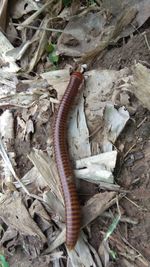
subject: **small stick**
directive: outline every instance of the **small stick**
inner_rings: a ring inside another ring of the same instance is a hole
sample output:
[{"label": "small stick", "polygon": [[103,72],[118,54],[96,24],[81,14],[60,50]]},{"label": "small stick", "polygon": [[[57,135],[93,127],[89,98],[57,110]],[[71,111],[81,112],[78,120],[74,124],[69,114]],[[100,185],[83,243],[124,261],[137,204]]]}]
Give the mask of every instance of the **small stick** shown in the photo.
[{"label": "small stick", "polygon": [[128,149],[129,150],[125,153],[124,158],[126,158],[126,157],[130,152],[136,145],[136,143],[135,143]]},{"label": "small stick", "polygon": [[34,21],[47,7],[55,1],[53,0],[51,0],[46,3],[38,10],[34,13],[21,24],[20,24],[19,28],[20,27],[27,25],[28,25]]},{"label": "small stick", "polygon": [[19,26],[19,29],[17,30],[21,30],[21,28],[35,29],[36,30],[50,31],[53,32],[51,31],[55,32],[59,32],[63,33],[63,30],[51,28],[43,27],[38,27],[29,25],[25,25],[17,23],[9,23],[9,25]]},{"label": "small stick", "polygon": [[89,136],[89,138],[93,137],[95,135],[101,130],[102,126],[101,125],[97,127]]},{"label": "small stick", "polygon": [[126,196],[123,197],[126,199],[135,206],[140,209],[147,211],[147,209],[145,209],[140,206]]},{"label": "small stick", "polygon": [[137,128],[140,128],[143,123],[147,120],[147,117],[145,117],[137,126]]},{"label": "small stick", "polygon": [[146,44],[149,50],[150,50],[150,46],[148,41],[146,33],[145,32],[143,33],[145,40]]},{"label": "small stick", "polygon": [[[121,216],[120,221],[126,223],[133,224],[134,225],[138,224],[138,221],[134,219],[132,219],[130,218],[125,216]],[[105,218],[109,218],[112,219],[113,218],[113,214],[112,216],[109,212],[104,212],[101,216]]]}]

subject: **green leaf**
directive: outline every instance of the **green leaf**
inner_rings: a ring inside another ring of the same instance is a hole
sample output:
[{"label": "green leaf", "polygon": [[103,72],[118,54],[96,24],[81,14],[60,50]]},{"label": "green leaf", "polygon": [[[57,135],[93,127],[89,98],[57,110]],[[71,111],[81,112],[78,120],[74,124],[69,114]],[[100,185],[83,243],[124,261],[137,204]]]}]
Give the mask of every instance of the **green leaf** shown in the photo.
[{"label": "green leaf", "polygon": [[56,51],[53,51],[53,52],[49,54],[49,60],[52,61],[50,62],[54,64],[58,63],[59,59],[59,57],[60,56],[56,55]]},{"label": "green leaf", "polygon": [[0,255],[0,267],[10,267],[8,263],[3,255]]},{"label": "green leaf", "polygon": [[107,232],[104,238],[105,242],[113,232],[117,226],[120,220],[120,215],[117,215],[116,218],[115,217],[112,223],[109,227]]},{"label": "green leaf", "polygon": [[46,49],[46,52],[51,53],[54,51],[55,47],[56,46],[51,43],[47,45],[45,49]]},{"label": "green leaf", "polygon": [[115,251],[111,250],[109,250],[109,253],[113,259],[114,260],[118,259],[117,258],[117,253]]}]

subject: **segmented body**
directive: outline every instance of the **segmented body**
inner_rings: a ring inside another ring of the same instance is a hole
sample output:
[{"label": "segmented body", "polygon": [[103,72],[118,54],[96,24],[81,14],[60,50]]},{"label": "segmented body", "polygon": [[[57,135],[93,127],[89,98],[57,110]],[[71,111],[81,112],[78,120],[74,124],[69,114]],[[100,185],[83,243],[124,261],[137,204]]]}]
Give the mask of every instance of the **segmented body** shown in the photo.
[{"label": "segmented body", "polygon": [[83,74],[79,72],[73,72],[70,78],[69,83],[60,103],[56,117],[54,128],[54,137],[53,135],[54,142],[54,146],[55,158],[59,175],[61,182],[64,197],[66,216],[66,244],[69,250],[73,249],[77,241],[79,235],[80,227],[80,207],[77,193],[75,184],[73,171],[69,157],[67,142],[67,122],[68,114],[70,110],[72,104],[78,92],[78,90],[83,80]]}]

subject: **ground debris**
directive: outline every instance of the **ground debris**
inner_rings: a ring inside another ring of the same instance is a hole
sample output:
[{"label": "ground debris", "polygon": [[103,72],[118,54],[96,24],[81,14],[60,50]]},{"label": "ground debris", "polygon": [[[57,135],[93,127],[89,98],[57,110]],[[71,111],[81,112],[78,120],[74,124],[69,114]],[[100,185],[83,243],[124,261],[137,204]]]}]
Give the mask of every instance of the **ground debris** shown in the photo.
[{"label": "ground debris", "polygon": [[[138,0],[64,1],[47,0],[43,1],[25,0],[15,0],[9,1],[3,0],[0,9],[0,142],[0,153],[2,157],[0,161],[0,262],[3,256],[11,267],[63,266],[74,267],[80,266],[85,267],[119,266],[126,267],[133,266],[148,267],[150,258],[149,247],[150,216],[149,211],[149,193],[150,189],[149,174],[149,163],[150,159],[149,146],[150,128],[149,61],[150,57],[149,24],[150,5],[149,0]],[[53,139],[53,126],[58,107],[67,86],[72,70],[78,67],[78,63],[87,63],[84,73],[85,78],[69,114],[67,139],[71,162],[81,206],[81,212],[82,222],[80,236],[74,251],[68,251],[65,242],[65,209],[63,195],[54,158]]]}]

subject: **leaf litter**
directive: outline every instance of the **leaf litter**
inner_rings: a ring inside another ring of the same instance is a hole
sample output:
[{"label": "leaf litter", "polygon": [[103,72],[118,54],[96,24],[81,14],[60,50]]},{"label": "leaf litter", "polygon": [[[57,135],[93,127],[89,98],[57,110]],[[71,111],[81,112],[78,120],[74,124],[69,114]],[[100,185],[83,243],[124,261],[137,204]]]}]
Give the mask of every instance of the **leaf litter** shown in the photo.
[{"label": "leaf litter", "polygon": [[[115,205],[117,193],[113,191],[116,187],[119,192],[120,188],[115,181],[115,173],[118,151],[116,143],[130,120],[130,113],[137,109],[137,100],[132,102],[132,98],[137,98],[145,108],[149,109],[149,69],[140,63],[135,63],[130,67],[119,70],[99,69],[91,69],[85,72],[85,82],[70,112],[68,123],[68,131],[69,151],[72,161],[79,194],[82,187],[82,181],[89,181],[86,185],[96,184],[101,186],[101,191],[89,197],[82,207],[82,228],[79,240],[74,251],[70,252],[66,249],[64,254],[65,232],[65,211],[61,187],[55,163],[53,158],[52,137],[53,122],[56,110],[68,83],[71,64],[65,65],[59,62],[62,55],[73,57],[75,61],[87,63],[89,68],[91,63],[97,55],[103,56],[102,52],[106,52],[107,47],[114,45],[123,37],[128,36],[141,27],[148,18],[148,0],[141,5],[140,0],[135,3],[123,1],[121,7],[118,0],[113,7],[109,3],[115,1],[107,1],[101,6],[96,3],[88,7],[78,3],[78,8],[73,13],[73,5],[77,4],[73,0],[69,9],[70,15],[65,16],[66,8],[61,1],[56,2],[52,0],[43,4],[33,1],[16,1],[10,14],[10,26],[14,26],[16,38],[12,39],[12,45],[9,39],[13,27],[7,31],[5,27],[5,22],[1,20],[6,12],[7,1],[3,1],[5,5],[0,8],[0,27],[6,30],[6,35],[1,31],[0,45],[1,49],[0,58],[1,69],[0,74],[1,78],[0,85],[0,104],[2,111],[0,118],[0,127],[1,143],[0,150],[2,158],[0,168],[4,170],[1,179],[0,216],[4,226],[4,233],[1,239],[1,247],[5,254],[10,257],[11,240],[13,240],[12,253],[19,255],[18,245],[24,246],[24,253],[32,260],[33,266],[41,263],[43,267],[52,262],[54,266],[64,266],[65,256],[67,261],[67,266],[103,266],[107,266],[110,261],[110,256],[115,258],[115,253],[109,247],[109,241],[121,218],[121,213],[112,224],[111,232],[104,231],[108,239],[99,240],[99,247],[105,243],[106,247],[98,253],[89,241],[87,227],[92,227],[92,222],[98,218],[108,209]],[[57,60],[47,61],[50,59],[45,48],[48,43],[54,44]],[[141,254],[138,262],[148,263]],[[16,147],[17,141],[19,145],[24,142],[26,149],[23,145],[24,154],[21,147]],[[16,159],[22,168],[17,171]],[[42,145],[42,138],[41,129],[43,129],[44,136]],[[26,259],[23,266],[29,266]],[[21,156],[25,162],[17,160]],[[120,15],[117,11],[118,4],[120,9]],[[126,258],[123,251],[119,253]],[[4,244],[7,239],[7,248]],[[43,264],[46,256],[46,265]],[[16,171],[21,174],[17,176]],[[6,125],[10,126],[10,131]],[[121,200],[123,195],[119,195]],[[16,25],[13,21],[17,21]],[[148,42],[145,38],[148,47]]]}]

